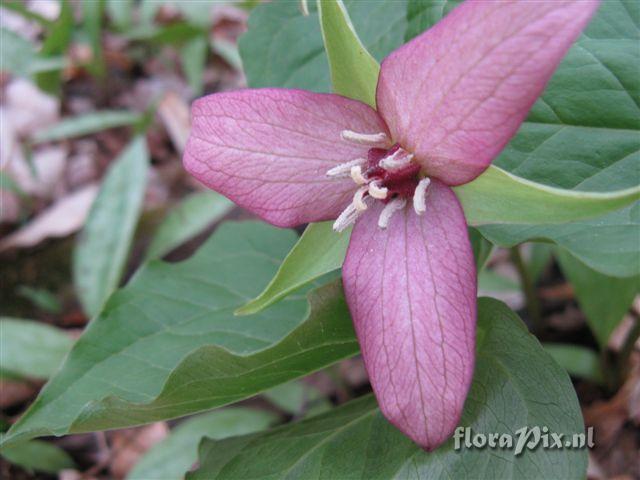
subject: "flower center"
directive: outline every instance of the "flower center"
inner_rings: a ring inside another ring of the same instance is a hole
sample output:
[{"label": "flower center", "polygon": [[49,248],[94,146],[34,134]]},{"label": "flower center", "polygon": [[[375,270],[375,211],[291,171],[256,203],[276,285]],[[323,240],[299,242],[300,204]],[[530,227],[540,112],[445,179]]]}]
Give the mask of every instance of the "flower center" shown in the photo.
[{"label": "flower center", "polygon": [[342,231],[355,222],[358,217],[373,201],[378,200],[385,204],[378,221],[379,228],[386,228],[393,214],[406,206],[407,199],[412,198],[414,209],[419,216],[426,211],[426,191],[431,179],[420,176],[420,164],[415,162],[413,154],[405,150],[397,143],[389,148],[390,141],[385,133],[363,134],[343,130],[341,137],[346,141],[370,146],[366,159],[360,158],[339,165],[326,172],[329,177],[343,177],[350,176],[360,187],[354,195],[352,203],[344,210],[335,222],[333,228],[337,231]]}]

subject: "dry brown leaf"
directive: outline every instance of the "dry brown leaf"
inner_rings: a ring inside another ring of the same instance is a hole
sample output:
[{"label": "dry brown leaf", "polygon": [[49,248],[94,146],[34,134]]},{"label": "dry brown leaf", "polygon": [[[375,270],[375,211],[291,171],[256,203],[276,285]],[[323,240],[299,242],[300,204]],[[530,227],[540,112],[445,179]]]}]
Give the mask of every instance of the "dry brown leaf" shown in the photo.
[{"label": "dry brown leaf", "polygon": [[189,108],[186,102],[178,95],[174,92],[168,92],[161,101],[158,108],[158,114],[177,152],[181,154],[184,150],[189,133],[190,127]]},{"label": "dry brown leaf", "polygon": [[63,237],[75,232],[81,228],[84,223],[90,208],[98,192],[98,185],[92,184],[72,193],[58,201],[50,207],[45,210],[26,225],[0,241],[0,251],[20,247],[31,247],[50,237]]},{"label": "dry brown leaf", "polygon": [[115,478],[124,478],[137,462],[142,455],[148,451],[151,447],[165,438],[169,432],[167,424],[163,422],[159,422],[147,426],[133,429],[120,430],[113,433],[111,447],[112,454],[109,466],[110,471]]}]

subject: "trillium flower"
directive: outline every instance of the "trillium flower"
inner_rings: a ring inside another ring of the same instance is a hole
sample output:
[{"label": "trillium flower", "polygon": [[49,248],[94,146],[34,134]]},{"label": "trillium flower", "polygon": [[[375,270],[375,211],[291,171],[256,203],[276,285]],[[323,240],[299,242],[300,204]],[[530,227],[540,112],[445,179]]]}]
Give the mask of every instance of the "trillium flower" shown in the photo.
[{"label": "trillium flower", "polygon": [[184,156],[184,167],[200,181],[276,226],[287,227],[333,219],[337,232],[355,224],[343,268],[344,289],[370,380],[382,412],[397,427],[425,449],[432,450],[448,438],[459,421],[474,369],[476,307],[476,270],[464,213],[451,187],[469,182],[482,173],[515,133],[551,75],[598,5],[593,0],[553,1],[470,1],[463,3],[432,28],[388,56],[382,64],[376,94],[377,111],[363,103],[339,96],[289,89],[250,89],[210,95],[195,102],[192,109],[192,130]]}]

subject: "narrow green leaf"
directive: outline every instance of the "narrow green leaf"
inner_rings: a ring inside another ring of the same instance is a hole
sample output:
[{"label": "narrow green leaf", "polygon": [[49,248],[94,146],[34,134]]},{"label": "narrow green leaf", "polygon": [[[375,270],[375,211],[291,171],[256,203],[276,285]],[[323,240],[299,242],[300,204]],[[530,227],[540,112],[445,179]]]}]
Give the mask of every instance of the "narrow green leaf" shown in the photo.
[{"label": "narrow green leaf", "polygon": [[73,344],[71,337],[56,328],[40,322],[18,319],[0,317],[0,371],[14,376],[38,379],[45,379],[50,377],[58,368]]},{"label": "narrow green leaf", "polygon": [[64,119],[52,126],[42,130],[36,131],[31,139],[33,143],[40,143],[59,140],[86,135],[117,127],[133,125],[142,120],[142,115],[135,112],[123,110],[103,110],[89,113]]},{"label": "narrow green leaf", "polygon": [[190,418],[173,429],[167,438],[155,445],[148,451],[144,455],[127,476],[127,480],[182,480],[185,474],[197,460],[198,445],[203,437],[219,439],[256,432],[266,428],[275,422],[277,416],[271,412],[246,408],[226,408],[220,410]]},{"label": "narrow green leaf", "polygon": [[208,53],[208,41],[206,32],[201,35],[197,36],[186,43],[181,50],[181,57],[183,70],[193,96],[198,96],[202,94],[203,84],[203,75]]},{"label": "narrow green leaf", "polygon": [[140,137],[132,142],[111,166],[104,179],[97,197],[90,211],[84,228],[79,236],[73,256],[73,278],[75,287],[85,311],[92,316],[98,313],[104,302],[117,286],[121,279],[142,207],[146,184],[149,159],[144,138]]},{"label": "narrow green leaf", "polygon": [[45,289],[32,287],[27,285],[20,285],[16,290],[16,294],[28,300],[37,308],[50,313],[61,313],[62,307],[56,295]]},{"label": "narrow green leaf", "polygon": [[158,228],[147,250],[146,259],[160,258],[189,239],[198,234],[208,226],[220,219],[233,208],[234,204],[223,196],[213,192],[206,191],[192,194],[183,199],[167,216]]},{"label": "narrow green leaf", "polygon": [[105,9],[105,0],[93,0],[82,3],[82,7],[83,27],[90,41],[92,53],[91,61],[89,64],[89,69],[93,75],[100,76],[104,75],[106,66],[104,62],[102,44],[102,22]]},{"label": "narrow green leaf", "polygon": [[520,291],[520,286],[518,282],[496,272],[492,270],[483,270],[478,273],[478,288],[480,292],[484,292],[485,294],[489,294],[489,292],[516,292]]},{"label": "narrow green leaf", "polygon": [[48,442],[35,440],[5,448],[0,455],[10,462],[23,468],[29,471],[38,471],[52,474],[56,474],[62,470],[77,468],[74,461],[65,451],[53,444]]},{"label": "narrow green leaf", "polygon": [[543,343],[544,348],[559,365],[561,366],[572,376],[588,380],[598,384],[604,384],[604,377],[599,358],[596,352],[586,347],[577,345],[556,343]]},{"label": "narrow green leaf", "polygon": [[[57,57],[62,54],[65,54],[70,43],[72,35],[74,23],[73,11],[68,0],[60,0],[61,7],[59,16],[47,31],[44,42],[40,51],[39,55],[44,58],[49,57]],[[36,74],[36,80],[38,87],[47,92],[54,94],[59,93],[61,79],[59,71],[47,71]]]},{"label": "narrow green leaf", "polygon": [[301,381],[294,381],[279,385],[263,393],[263,396],[275,405],[289,414],[297,416],[302,415],[306,416],[330,409],[332,405],[322,394],[319,390]]},{"label": "narrow green leaf", "polygon": [[57,435],[136,425],[196,413],[228,404],[254,395],[322,368],[358,352],[358,346],[340,284],[330,284],[311,293],[309,304],[303,296],[291,296],[256,316],[236,317],[233,311],[258,293],[261,286],[267,283],[297,238],[293,231],[274,228],[257,222],[222,224],[194,257],[184,262],[169,264],[158,261],[147,262],[123,289],[115,293],[77,342],[57,375],[53,377],[27,412],[12,428],[7,441],[13,442],[41,435]]},{"label": "narrow green leaf", "polygon": [[246,315],[258,312],[270,305],[285,297],[292,292],[326,274],[340,268],[344,259],[350,236],[350,229],[338,234],[332,228],[332,222],[323,222],[309,225],[299,240],[291,250],[280,266],[275,276],[260,295],[236,311],[237,315]]},{"label": "narrow green leaf", "polygon": [[4,72],[8,72],[18,76],[22,76],[26,77],[30,74],[31,63],[35,56],[35,47],[27,40],[13,31],[0,27],[0,70]]},{"label": "narrow green leaf", "polygon": [[134,3],[133,0],[107,0],[106,9],[108,15],[118,30],[125,31],[130,27],[133,16],[133,7]]},{"label": "narrow green leaf", "polygon": [[567,222],[596,217],[623,208],[640,199],[640,186],[613,192],[588,192],[560,189],[536,183],[513,175],[495,166],[490,166],[484,173],[471,182],[454,189],[464,209],[468,223],[472,225],[481,225],[507,223],[514,224],[546,224]]},{"label": "narrow green leaf", "polygon": [[[492,479],[550,478],[575,479],[585,478],[588,454],[585,449],[526,449],[517,457],[512,449],[463,448],[456,452],[454,438],[433,452],[424,452],[382,417],[373,396],[365,396],[326,413],[298,423],[291,423],[266,432],[218,441],[204,440],[200,449],[200,468],[193,474],[187,475],[189,480],[212,480],[248,478],[261,479],[303,479],[440,478],[463,478]],[[520,319],[502,303],[492,299],[479,299],[479,343],[474,379],[460,424],[471,428],[472,437],[476,434],[511,434],[516,439],[516,431],[523,427],[546,427],[552,432],[565,435],[565,440],[585,430],[578,401],[568,375],[544,350],[534,337],[530,335]]]},{"label": "narrow green leaf", "polygon": [[617,278],[605,275],[593,270],[577,259],[565,250],[557,248],[556,255],[562,271],[574,288],[574,293],[591,329],[602,349],[606,348],[610,335],[622,320],[625,314],[629,310],[634,298],[640,291],[640,277]]},{"label": "narrow green leaf", "polygon": [[380,67],[378,63],[364,47],[355,30],[342,0],[318,0],[318,13],[320,21],[322,36],[329,63],[333,88],[336,93],[361,101],[375,108],[376,104],[375,94]]}]

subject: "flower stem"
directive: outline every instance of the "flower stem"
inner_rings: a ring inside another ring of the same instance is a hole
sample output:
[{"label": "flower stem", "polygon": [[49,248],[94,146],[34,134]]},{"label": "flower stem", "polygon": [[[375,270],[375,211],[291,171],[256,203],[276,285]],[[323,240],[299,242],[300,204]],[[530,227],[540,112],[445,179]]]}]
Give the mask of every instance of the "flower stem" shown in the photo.
[{"label": "flower stem", "polygon": [[532,331],[535,333],[539,333],[542,329],[542,319],[540,303],[536,294],[535,287],[526,264],[523,259],[518,245],[516,245],[510,249],[512,262],[513,262],[517,270],[525,298],[527,311],[531,322]]}]

